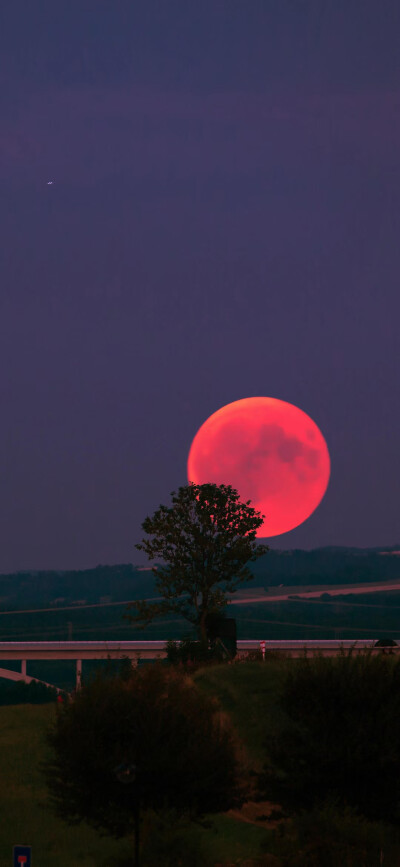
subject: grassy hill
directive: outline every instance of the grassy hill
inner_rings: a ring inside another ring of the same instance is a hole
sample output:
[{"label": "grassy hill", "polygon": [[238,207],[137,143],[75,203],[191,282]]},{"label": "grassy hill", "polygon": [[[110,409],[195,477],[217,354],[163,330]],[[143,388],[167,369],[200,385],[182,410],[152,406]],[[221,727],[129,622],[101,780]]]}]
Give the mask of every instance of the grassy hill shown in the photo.
[{"label": "grassy hill", "polygon": [[0,824],[0,863],[2,867],[12,863],[12,847],[16,844],[32,845],[33,863],[41,867],[50,867],[56,863],[62,867],[107,867],[112,863],[110,859],[119,853],[123,853],[121,846],[108,839],[101,840],[96,832],[86,827],[70,828],[49,813],[46,803],[47,794],[40,771],[40,762],[46,757],[45,732],[55,713],[55,704],[38,706],[34,705],[23,705],[0,708],[0,776],[2,783],[0,790],[0,808],[2,818]]},{"label": "grassy hill", "polygon": [[277,657],[268,663],[252,662],[240,662],[233,665],[227,664],[200,669],[195,676],[196,683],[206,694],[216,696],[224,710],[228,712],[239,735],[245,744],[251,766],[260,770],[262,762],[263,746],[271,733],[279,727],[282,719],[279,703],[279,699],[289,661]]},{"label": "grassy hill", "polygon": [[[89,827],[82,825],[71,828],[52,815],[47,804],[46,791],[40,771],[40,763],[48,754],[45,739],[45,733],[56,712],[55,704],[38,706],[28,705],[0,707],[0,808],[2,819],[0,825],[0,866],[11,864],[12,846],[18,843],[32,845],[33,863],[41,867],[80,867],[124,867],[132,862],[132,840],[115,841],[107,837],[101,837]],[[196,677],[201,689],[218,696],[223,707],[230,712],[239,732],[246,742],[250,764],[259,764],[268,710],[269,726],[277,721],[276,698],[283,673],[279,664],[262,668],[259,663],[241,664],[235,666],[223,666],[199,672]],[[260,846],[268,834],[265,828],[255,822],[239,820],[229,814],[214,819],[208,829],[194,829],[188,834],[186,844],[193,850],[202,851],[203,866],[218,864],[247,864],[260,853]],[[145,825],[143,829],[144,843],[151,846],[151,829]]]}]

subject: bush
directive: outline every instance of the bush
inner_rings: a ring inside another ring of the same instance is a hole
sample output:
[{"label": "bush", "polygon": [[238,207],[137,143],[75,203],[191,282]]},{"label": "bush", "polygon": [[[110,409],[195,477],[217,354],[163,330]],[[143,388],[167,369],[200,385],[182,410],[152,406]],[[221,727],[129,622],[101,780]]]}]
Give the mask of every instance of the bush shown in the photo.
[{"label": "bush", "polygon": [[376,867],[380,864],[390,867],[398,867],[400,855],[399,833],[381,823],[372,823],[361,817],[349,808],[341,810],[333,804],[329,804],[324,807],[303,813],[288,823],[282,824],[277,831],[275,849],[280,861],[281,867]]},{"label": "bush", "polygon": [[172,665],[182,665],[192,668],[223,661],[226,655],[220,645],[211,645],[207,642],[198,641],[186,636],[179,642],[170,639],[167,643],[167,660]]},{"label": "bush", "polygon": [[45,684],[32,681],[31,682],[2,680],[0,683],[0,706],[23,704],[25,703],[34,704],[43,704],[57,701],[57,689]]},{"label": "bush", "polygon": [[[49,738],[55,756],[44,768],[55,811],[70,823],[85,821],[116,836],[127,834],[133,829],[135,807],[139,800],[142,810],[151,809],[161,812],[171,808],[180,815],[192,818],[207,813],[225,811],[238,802],[240,791],[234,736],[223,719],[214,700],[203,695],[188,677],[157,664],[130,671],[130,677],[99,677],[81,690],[74,701],[61,709]],[[133,768],[132,782],[126,785],[118,781],[116,772],[121,765]]]},{"label": "bush", "polygon": [[400,787],[400,659],[387,656],[356,655],[350,654],[335,658],[305,658],[292,662],[280,701],[287,721],[266,745],[267,761],[261,783],[264,794],[289,808],[311,807],[333,797],[358,809],[368,818],[395,821],[399,815]]}]

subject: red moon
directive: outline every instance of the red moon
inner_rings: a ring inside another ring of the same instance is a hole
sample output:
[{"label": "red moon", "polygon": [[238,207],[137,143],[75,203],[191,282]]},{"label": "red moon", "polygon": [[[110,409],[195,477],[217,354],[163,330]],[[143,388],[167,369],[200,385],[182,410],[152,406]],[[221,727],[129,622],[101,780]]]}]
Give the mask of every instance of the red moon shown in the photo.
[{"label": "red moon", "polygon": [[224,406],[208,418],[200,428],[193,440],[188,457],[188,480],[197,484],[212,483],[230,485],[238,491],[242,501],[251,500],[251,505],[266,517],[257,534],[260,537],[271,537],[287,532],[303,523],[318,506],[326,491],[330,474],[330,457],[324,437],[315,422],[304,412],[292,404],[271,397],[256,397],[239,400]]}]

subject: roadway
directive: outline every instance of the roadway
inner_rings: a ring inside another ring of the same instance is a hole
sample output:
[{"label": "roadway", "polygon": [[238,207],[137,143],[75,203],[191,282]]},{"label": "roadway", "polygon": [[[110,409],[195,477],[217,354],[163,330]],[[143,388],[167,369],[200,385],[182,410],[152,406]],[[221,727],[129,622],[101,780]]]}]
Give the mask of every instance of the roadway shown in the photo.
[{"label": "roadway", "polygon": [[395,582],[380,582],[376,584],[371,583],[346,585],[321,585],[312,590],[303,590],[295,586],[288,587],[284,592],[279,593],[279,588],[272,588],[263,592],[258,595],[253,594],[243,595],[246,591],[242,591],[239,597],[231,600],[230,604],[234,605],[241,604],[251,604],[256,602],[271,603],[269,602],[292,601],[294,596],[297,599],[320,599],[323,595],[328,594],[332,597],[337,596],[355,595],[381,592],[400,591],[400,581]]}]

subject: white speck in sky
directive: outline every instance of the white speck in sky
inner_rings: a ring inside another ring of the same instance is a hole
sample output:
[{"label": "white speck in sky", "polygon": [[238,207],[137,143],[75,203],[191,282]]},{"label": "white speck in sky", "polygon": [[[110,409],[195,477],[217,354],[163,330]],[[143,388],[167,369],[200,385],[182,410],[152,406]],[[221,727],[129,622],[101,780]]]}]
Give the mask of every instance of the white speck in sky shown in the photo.
[{"label": "white speck in sky", "polygon": [[53,180],[52,182],[51,180],[47,182],[47,185],[52,185],[53,184]]}]

